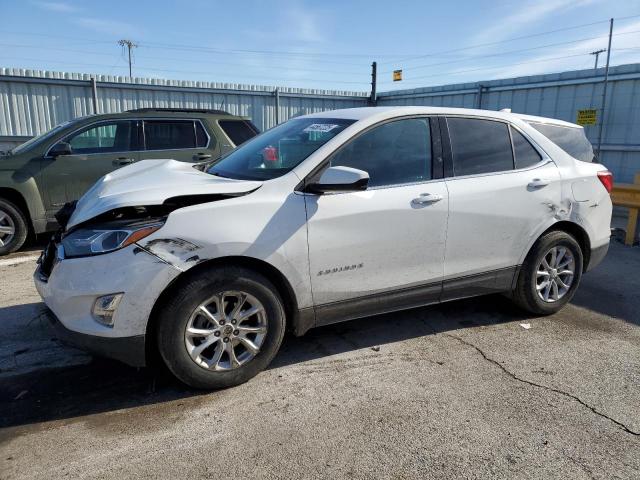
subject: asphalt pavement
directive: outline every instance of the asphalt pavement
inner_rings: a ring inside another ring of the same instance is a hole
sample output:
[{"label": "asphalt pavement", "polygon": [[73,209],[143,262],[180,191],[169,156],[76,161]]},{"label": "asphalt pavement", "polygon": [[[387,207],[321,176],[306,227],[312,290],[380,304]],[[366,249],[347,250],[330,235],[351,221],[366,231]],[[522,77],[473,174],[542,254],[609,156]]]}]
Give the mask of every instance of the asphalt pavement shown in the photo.
[{"label": "asphalt pavement", "polygon": [[[613,243],[604,264],[586,275],[572,304],[551,317],[531,317],[519,311],[501,295],[467,300],[364,319],[312,330],[302,338],[288,337],[271,367],[246,384],[231,389],[208,393],[188,389],[161,371],[137,370],[63,346],[54,339],[31,279],[35,259],[0,265],[0,479],[67,478],[463,478],[610,478],[640,479],[640,248]],[[34,252],[10,257],[24,258]]]}]

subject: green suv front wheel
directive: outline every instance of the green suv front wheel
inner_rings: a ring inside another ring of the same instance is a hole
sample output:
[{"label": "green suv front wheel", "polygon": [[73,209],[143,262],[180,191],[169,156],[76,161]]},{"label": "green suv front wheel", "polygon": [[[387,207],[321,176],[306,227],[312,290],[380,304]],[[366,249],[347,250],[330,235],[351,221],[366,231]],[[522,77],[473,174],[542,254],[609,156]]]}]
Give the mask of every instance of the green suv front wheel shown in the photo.
[{"label": "green suv front wheel", "polygon": [[23,245],[27,237],[28,229],[26,217],[18,207],[10,201],[0,198],[0,256],[16,251]]}]

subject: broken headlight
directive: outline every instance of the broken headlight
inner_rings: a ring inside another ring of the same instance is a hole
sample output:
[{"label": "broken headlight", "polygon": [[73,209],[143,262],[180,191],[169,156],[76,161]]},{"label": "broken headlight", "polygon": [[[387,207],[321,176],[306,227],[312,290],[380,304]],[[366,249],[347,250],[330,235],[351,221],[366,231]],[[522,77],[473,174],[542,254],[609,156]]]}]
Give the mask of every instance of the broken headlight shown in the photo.
[{"label": "broken headlight", "polygon": [[107,223],[100,225],[83,227],[73,231],[63,237],[62,241],[65,257],[74,257],[87,256],[106,253],[128,246],[146,237],[161,228],[164,222],[156,220],[152,222],[125,223],[119,222]]}]

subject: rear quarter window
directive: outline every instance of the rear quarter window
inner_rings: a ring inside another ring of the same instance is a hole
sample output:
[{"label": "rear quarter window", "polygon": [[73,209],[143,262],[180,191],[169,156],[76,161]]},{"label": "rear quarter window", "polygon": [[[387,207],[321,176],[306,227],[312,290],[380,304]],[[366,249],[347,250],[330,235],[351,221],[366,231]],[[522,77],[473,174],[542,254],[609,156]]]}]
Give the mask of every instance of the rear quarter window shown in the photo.
[{"label": "rear quarter window", "polygon": [[515,168],[518,169],[530,167],[540,162],[542,158],[540,155],[523,135],[518,131],[512,127],[510,127],[514,150],[515,156]]},{"label": "rear quarter window", "polygon": [[567,127],[563,126],[538,123],[534,122],[528,122],[532,127],[545,136],[573,158],[585,162],[593,162],[595,158],[592,145],[587,138],[582,128]]}]

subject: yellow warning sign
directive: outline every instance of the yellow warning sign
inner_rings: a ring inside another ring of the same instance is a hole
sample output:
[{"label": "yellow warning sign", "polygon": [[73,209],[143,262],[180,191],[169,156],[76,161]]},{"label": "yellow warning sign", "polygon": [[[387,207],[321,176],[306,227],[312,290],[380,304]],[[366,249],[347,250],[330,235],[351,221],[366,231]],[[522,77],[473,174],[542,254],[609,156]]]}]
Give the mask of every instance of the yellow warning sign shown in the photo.
[{"label": "yellow warning sign", "polygon": [[394,70],[393,73],[393,81],[401,81],[402,79],[402,70]]},{"label": "yellow warning sign", "polygon": [[597,109],[583,109],[582,110],[578,110],[576,123],[583,126],[586,125],[596,125],[597,119]]}]

